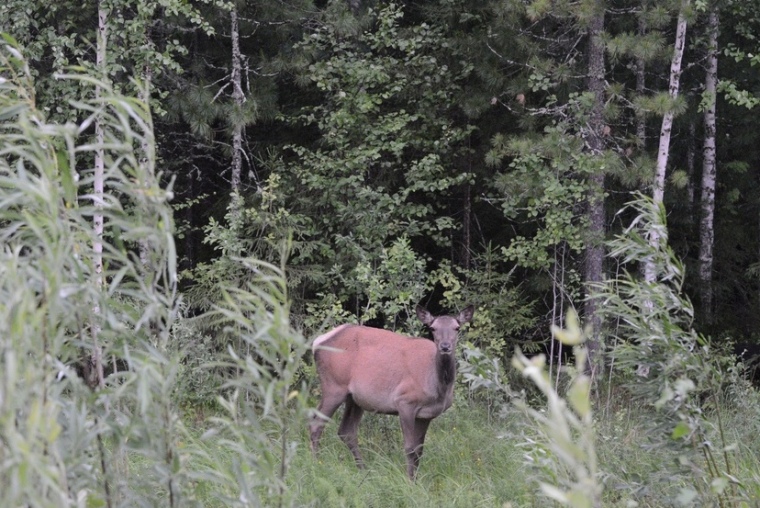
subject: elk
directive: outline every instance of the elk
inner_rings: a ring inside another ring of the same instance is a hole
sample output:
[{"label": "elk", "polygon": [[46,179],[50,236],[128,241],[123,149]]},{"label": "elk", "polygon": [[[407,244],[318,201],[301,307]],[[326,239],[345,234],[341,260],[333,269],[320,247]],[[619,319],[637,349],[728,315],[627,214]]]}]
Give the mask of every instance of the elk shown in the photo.
[{"label": "elk", "polygon": [[408,337],[386,330],[351,324],[344,324],[316,338],[313,343],[314,356],[322,392],[317,414],[313,416],[309,426],[312,453],[316,455],[320,438],[327,421],[341,405],[345,404],[343,417],[337,434],[350,450],[359,468],[365,468],[358,447],[358,428],[364,411],[399,416],[403,435],[408,477],[414,480],[423,450],[424,439],[431,420],[441,414],[452,405],[456,373],[455,351],[459,327],[473,319],[474,308],[471,304],[456,316],[435,316],[419,305],[416,309],[417,317],[432,331],[433,341],[422,338]]}]

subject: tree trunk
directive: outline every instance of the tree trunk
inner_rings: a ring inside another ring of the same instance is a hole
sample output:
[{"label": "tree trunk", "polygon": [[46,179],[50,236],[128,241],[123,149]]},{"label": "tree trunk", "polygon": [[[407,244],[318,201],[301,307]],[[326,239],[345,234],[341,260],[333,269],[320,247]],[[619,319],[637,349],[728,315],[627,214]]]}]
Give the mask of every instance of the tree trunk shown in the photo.
[{"label": "tree trunk", "polygon": [[689,122],[689,138],[687,148],[687,159],[686,164],[688,177],[687,182],[688,217],[688,221],[690,226],[694,223],[695,199],[696,158],[697,147],[696,144],[696,124],[693,120]]},{"label": "tree trunk", "polygon": [[[239,42],[239,27],[237,9],[233,8],[230,13],[231,21],[232,57],[232,67],[231,80],[233,89],[232,94],[233,99],[238,110],[241,109],[245,101],[245,97],[242,87],[242,59]],[[241,184],[243,140],[243,126],[239,119],[235,117],[233,127],[231,186],[233,193],[239,193]]]},{"label": "tree trunk", "polygon": [[464,186],[463,200],[464,198],[463,209],[462,250],[462,267],[466,270],[470,270],[471,260],[471,186],[469,183]]},{"label": "tree trunk", "polygon": [[[95,210],[102,209],[104,201],[104,188],[105,172],[104,153],[105,135],[101,119],[97,117],[95,123],[95,132],[97,148],[94,163],[93,198]],[[97,300],[93,308],[93,317],[91,325],[93,348],[90,359],[91,367],[87,382],[91,385],[101,388],[105,387],[102,349],[99,343],[100,326],[99,322],[101,309]],[[104,217],[102,213],[96,211],[93,217],[93,225],[95,236],[93,243],[93,262],[96,290],[101,291],[103,287],[103,249]],[[98,26],[96,56],[96,66],[100,73],[100,79],[107,79],[106,64],[107,30],[108,11],[100,5],[98,11]],[[98,85],[95,92],[98,99],[101,95],[101,89]]]},{"label": "tree trunk", "polygon": [[[642,57],[636,57],[636,92],[639,97],[644,96],[646,89],[646,60]],[[637,115],[636,122],[636,132],[639,148],[644,153],[646,149],[646,115],[642,112]],[[638,19],[638,32],[642,38],[647,32],[646,22],[643,15]]]},{"label": "tree trunk", "polygon": [[718,66],[718,46],[719,16],[717,7],[713,5],[708,18],[708,45],[704,95],[707,102],[704,112],[704,129],[703,166],[701,189],[700,253],[699,258],[699,270],[702,317],[705,323],[709,325],[713,323],[713,255],[714,233],[713,226],[715,207],[716,166],[716,90]]},{"label": "tree trunk", "polygon": [[[605,75],[604,44],[601,37],[604,27],[605,6],[603,0],[596,3],[596,11],[589,27],[589,63],[588,88],[594,95],[594,104],[588,124],[587,142],[589,151],[594,155],[601,155],[605,143],[603,138],[605,127],[604,119]],[[599,168],[590,178],[591,187],[588,202],[589,235],[585,252],[584,279],[588,292],[592,291],[592,286],[603,281],[603,270],[604,248],[603,242],[605,229],[604,210],[604,190],[605,178],[603,169]],[[592,333],[588,343],[590,369],[593,373],[598,362],[596,358],[599,352],[601,321],[597,311],[597,301],[592,298],[587,298],[584,309],[586,322],[592,326]]]},{"label": "tree trunk", "polygon": [[[149,62],[146,62],[143,69],[143,85],[138,95],[139,99],[145,103],[148,108],[150,108],[150,93],[152,82],[153,70]],[[141,268],[145,271],[149,262],[149,257],[150,247],[147,240],[143,238],[139,240],[139,253],[141,264]],[[144,171],[150,162],[151,158],[149,152],[151,148],[147,136],[144,136],[141,145],[141,153],[140,164]],[[150,34],[146,32],[146,45],[151,46],[152,44]]]},{"label": "tree trunk", "polygon": [[[187,226],[187,230],[184,237],[184,241],[185,251],[184,255],[185,269],[190,269],[196,266],[195,244],[195,236],[194,232],[196,227],[195,214],[196,206],[186,206],[184,216]],[[187,199],[191,202],[195,200],[196,196],[196,184],[194,174],[197,169],[191,168],[189,172],[189,176],[187,184]],[[193,153],[191,152],[190,160],[193,160]]]},{"label": "tree trunk", "polygon": [[[664,190],[667,164],[668,164],[671,134],[674,116],[672,106],[663,117],[659,141],[659,145],[655,175],[653,186],[653,200],[656,205],[662,205],[664,200]],[[690,0],[682,0],[677,23],[676,38],[671,65],[669,83],[669,93],[671,101],[675,102],[679,93],[682,60],[685,44],[687,23],[684,12],[688,6]],[[656,269],[653,262],[649,261],[645,265],[645,280],[650,283],[656,280]],[[660,242],[660,234],[656,231],[650,231],[649,244],[655,248],[659,248]]]}]

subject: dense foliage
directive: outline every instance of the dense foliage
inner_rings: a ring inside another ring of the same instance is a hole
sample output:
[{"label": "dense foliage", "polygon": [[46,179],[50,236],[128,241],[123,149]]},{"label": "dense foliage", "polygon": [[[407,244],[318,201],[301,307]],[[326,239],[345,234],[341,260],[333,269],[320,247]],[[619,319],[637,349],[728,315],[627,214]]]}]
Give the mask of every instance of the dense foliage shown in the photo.
[{"label": "dense foliage", "polygon": [[[702,94],[710,2],[683,3],[689,31],[678,99],[668,99],[668,69],[680,3],[582,1],[577,3],[436,1],[390,4],[371,2],[201,2],[197,4],[132,1],[100,3],[108,30],[105,76],[118,89],[139,94],[130,77],[149,82],[162,175],[173,179],[180,239],[178,251],[191,306],[208,309],[217,294],[212,288],[228,269],[209,270],[229,251],[280,263],[282,242],[291,240],[287,266],[296,319],[319,325],[338,307],[362,320],[397,326],[408,320],[409,304],[432,291],[434,302],[463,304],[464,294],[484,272],[511,275],[514,302],[532,306],[528,321],[503,318],[501,340],[511,344],[548,339],[546,321],[558,323],[564,309],[582,302],[585,281],[603,280],[583,265],[588,250],[622,225],[613,218],[630,190],[643,189],[652,182],[661,115],[675,111],[665,202],[671,213],[671,243],[688,268],[684,286],[700,307],[704,282],[697,274],[702,208],[701,154],[704,134],[701,115],[710,101],[717,101],[717,177],[712,268],[715,299],[698,323],[709,333],[752,343],[758,298],[755,263],[760,227],[746,227],[746,217],[760,216],[752,197],[754,145],[752,141],[754,3],[716,2],[720,17],[718,93],[715,97]],[[18,39],[29,59],[40,109],[55,119],[72,119],[69,100],[87,97],[87,87],[53,77],[71,65],[94,68],[98,9],[84,10],[65,2],[52,9],[37,1],[4,2],[0,28]],[[387,307],[396,296],[372,294],[370,278],[398,287],[385,253],[404,244],[426,275],[414,277],[423,291]],[[589,88],[590,33],[601,16],[605,89],[602,96]],[[230,216],[234,153],[242,159],[241,199]],[[606,212],[600,225],[588,206],[601,194]],[[460,289],[450,298],[452,279]],[[214,228],[229,228],[227,236]]]},{"label": "dense foliage", "polygon": [[[0,291],[3,297],[0,398],[0,482],[5,504],[35,506],[130,506],[157,503],[166,506],[187,506],[198,502],[194,482],[201,478],[210,483],[215,499],[229,499],[227,505],[268,504],[285,499],[284,476],[294,451],[287,436],[294,416],[302,413],[299,391],[293,391],[301,365],[293,360],[305,352],[305,341],[290,328],[285,282],[279,268],[253,260],[235,260],[253,274],[251,287],[222,287],[224,298],[209,315],[222,334],[231,333],[244,347],[214,360],[231,373],[223,391],[214,394],[220,409],[201,440],[189,433],[179,413],[185,382],[197,374],[183,359],[177,273],[169,190],[158,186],[151,116],[146,102],[126,98],[86,75],[60,76],[64,80],[102,89],[99,98],[70,104],[82,117],[81,123],[49,121],[36,106],[30,72],[18,48],[8,38],[0,48],[0,116],[4,119],[0,136],[0,202],[3,245]],[[106,193],[100,199],[92,192],[94,152],[104,153]],[[106,133],[102,143],[91,141],[91,125],[98,121]],[[91,220],[102,215],[109,234],[98,237]],[[139,474],[127,475],[135,456],[140,458]],[[218,450],[223,450],[236,459],[219,463]],[[98,245],[102,251],[102,272],[94,261]],[[200,368],[212,368],[208,360]]]},{"label": "dense foliage", "polygon": [[[164,504],[281,505],[309,502],[287,474],[292,463],[304,466],[297,447],[314,377],[305,340],[340,322],[358,322],[416,334],[423,333],[412,316],[417,302],[442,312],[476,304],[475,320],[465,334],[460,373],[471,404],[500,409],[513,397],[547,429],[528,440],[550,443],[532,451],[546,495],[569,504],[611,499],[598,482],[606,467],[595,462],[590,404],[602,404],[605,391],[635,398],[648,413],[647,444],[678,453],[679,488],[662,494],[680,502],[743,503],[758,489],[743,456],[721,421],[733,393],[755,401],[733,350],[757,350],[760,309],[760,210],[755,108],[760,102],[756,69],[760,5],[756,0],[417,1],[311,0],[106,0],[90,3],[8,0],[0,3],[0,33],[8,33],[0,52],[0,235],[2,239],[0,365],[0,491],[14,505],[150,504],[151,495]],[[567,345],[550,334],[574,308],[591,328],[579,333],[591,341],[576,371],[566,377]],[[567,461],[555,432],[583,440],[582,458]],[[546,352],[547,362],[516,356],[530,383],[508,368],[516,347],[527,353]],[[531,408],[548,398],[556,427]],[[575,463],[592,472],[576,478],[568,472]],[[621,495],[619,501],[647,498],[642,493]],[[558,394],[569,385],[569,409]],[[593,401],[578,395],[589,384]],[[340,495],[321,485],[328,498]],[[187,429],[194,416],[200,430]]]}]

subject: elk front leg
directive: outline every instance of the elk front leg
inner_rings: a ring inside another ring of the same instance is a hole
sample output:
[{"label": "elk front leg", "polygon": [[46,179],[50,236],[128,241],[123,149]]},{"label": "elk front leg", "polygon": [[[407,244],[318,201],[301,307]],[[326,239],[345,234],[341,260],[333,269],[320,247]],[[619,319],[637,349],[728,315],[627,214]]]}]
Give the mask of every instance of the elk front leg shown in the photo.
[{"label": "elk front leg", "polygon": [[407,474],[411,482],[415,480],[417,471],[423,451],[424,440],[428,427],[430,423],[430,419],[420,419],[416,418],[412,415],[401,416],[401,422],[404,439],[404,448],[406,456],[407,468]]}]

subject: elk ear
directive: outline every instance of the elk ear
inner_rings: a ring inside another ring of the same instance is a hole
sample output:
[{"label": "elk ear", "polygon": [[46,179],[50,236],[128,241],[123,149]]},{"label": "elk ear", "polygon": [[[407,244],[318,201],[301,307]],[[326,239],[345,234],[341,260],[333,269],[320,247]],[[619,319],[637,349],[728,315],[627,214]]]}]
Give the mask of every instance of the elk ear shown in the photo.
[{"label": "elk ear", "polygon": [[460,325],[468,322],[472,319],[474,314],[474,310],[475,310],[473,305],[469,305],[469,306],[462,310],[457,317],[457,321],[458,321]]},{"label": "elk ear", "polygon": [[420,305],[416,305],[416,313],[419,320],[424,324],[429,326],[434,320],[434,316],[426,309]]}]

